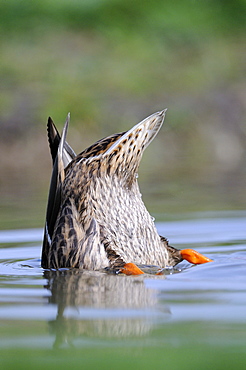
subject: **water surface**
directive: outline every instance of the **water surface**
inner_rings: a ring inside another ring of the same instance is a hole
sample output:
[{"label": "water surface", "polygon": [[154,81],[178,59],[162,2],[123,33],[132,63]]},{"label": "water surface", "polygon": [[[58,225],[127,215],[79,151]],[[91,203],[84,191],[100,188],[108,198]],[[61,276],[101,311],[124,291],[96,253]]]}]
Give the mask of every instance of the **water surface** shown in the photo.
[{"label": "water surface", "polygon": [[45,271],[40,267],[42,229],[33,229],[0,231],[0,250],[0,362],[7,368],[53,368],[73,365],[73,368],[129,368],[144,368],[166,366],[174,368],[206,369],[212,366],[219,369],[225,366],[244,368],[246,361],[246,245],[246,212],[231,212],[220,214],[215,217],[205,214],[191,215],[189,220],[157,223],[159,233],[167,237],[173,245],[179,248],[192,247],[215,261],[199,266],[192,266],[187,262],[183,262],[173,269],[167,269],[164,276],[157,276],[148,274],[138,277],[129,277],[121,275],[109,275],[105,273],[73,270]]}]

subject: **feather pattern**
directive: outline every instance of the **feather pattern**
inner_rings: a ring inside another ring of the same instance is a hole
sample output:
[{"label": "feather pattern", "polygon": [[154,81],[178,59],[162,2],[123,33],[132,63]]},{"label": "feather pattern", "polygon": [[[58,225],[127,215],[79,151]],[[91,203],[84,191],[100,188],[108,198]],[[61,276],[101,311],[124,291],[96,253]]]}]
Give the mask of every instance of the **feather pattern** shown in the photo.
[{"label": "feather pattern", "polygon": [[49,140],[52,158],[54,162],[48,204],[42,258],[42,267],[47,268],[76,267],[96,270],[107,267],[117,268],[129,263],[157,265],[164,267],[168,264],[174,265],[182,260],[179,254],[173,259],[169,256],[168,243],[166,239],[158,235],[153,221],[142,200],[137,181],[137,173],[143,152],[157,134],[164,120],[166,110],[156,113],[142,121],[126,132],[115,134],[100,140],[76,156],[66,141],[66,136],[69,119],[68,115],[61,138],[52,120],[48,121]]}]

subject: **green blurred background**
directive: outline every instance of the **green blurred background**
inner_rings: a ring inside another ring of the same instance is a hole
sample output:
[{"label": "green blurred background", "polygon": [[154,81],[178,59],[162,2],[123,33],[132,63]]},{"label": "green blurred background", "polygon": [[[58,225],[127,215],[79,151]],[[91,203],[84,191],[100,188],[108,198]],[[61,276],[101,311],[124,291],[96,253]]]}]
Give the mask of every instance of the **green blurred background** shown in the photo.
[{"label": "green blurred background", "polygon": [[125,130],[157,110],[168,108],[165,124],[158,136],[145,153],[140,170],[140,186],[148,209],[159,219],[170,219],[191,212],[235,210],[245,209],[245,187],[246,173],[245,162],[246,136],[245,113],[246,90],[245,77],[245,24],[246,0],[208,0],[204,1],[190,0],[162,1],[130,0],[44,0],[40,1],[2,0],[0,4],[1,55],[0,60],[0,153],[1,157],[0,200],[0,228],[42,227],[44,219],[51,167],[51,163],[46,136],[46,117],[51,116],[59,128],[63,126],[67,113],[72,112],[68,140],[77,153],[96,140],[107,135]]}]

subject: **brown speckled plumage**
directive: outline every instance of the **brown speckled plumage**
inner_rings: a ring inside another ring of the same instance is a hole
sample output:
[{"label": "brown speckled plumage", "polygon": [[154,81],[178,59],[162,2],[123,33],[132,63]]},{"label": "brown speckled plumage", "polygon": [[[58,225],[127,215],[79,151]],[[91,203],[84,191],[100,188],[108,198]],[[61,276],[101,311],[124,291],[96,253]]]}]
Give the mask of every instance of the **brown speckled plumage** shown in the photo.
[{"label": "brown speckled plumage", "polygon": [[157,134],[164,120],[165,111],[155,113],[126,132],[110,136],[99,141],[76,156],[65,140],[69,118],[66,123],[61,138],[51,119],[48,122],[48,133],[51,152],[53,160],[53,170],[47,212],[42,255],[42,267],[56,269],[66,267],[82,268],[95,270],[107,267],[116,268],[122,267],[126,263],[156,265],[163,267],[175,265],[182,260],[179,251],[169,246],[166,239],[158,235],[155,225],[142,200],[137,181],[137,173],[140,161],[144,150]]}]

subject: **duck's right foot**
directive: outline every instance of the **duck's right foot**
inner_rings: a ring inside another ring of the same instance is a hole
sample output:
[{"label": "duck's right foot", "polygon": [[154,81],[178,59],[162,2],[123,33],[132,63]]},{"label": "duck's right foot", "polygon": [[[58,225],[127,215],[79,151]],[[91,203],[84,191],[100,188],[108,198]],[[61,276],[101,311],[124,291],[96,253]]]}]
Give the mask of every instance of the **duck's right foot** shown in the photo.
[{"label": "duck's right foot", "polygon": [[213,262],[214,261],[196,251],[192,249],[184,249],[180,251],[182,258],[186,260],[191,263],[196,264],[201,264],[209,262]]}]

